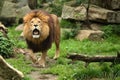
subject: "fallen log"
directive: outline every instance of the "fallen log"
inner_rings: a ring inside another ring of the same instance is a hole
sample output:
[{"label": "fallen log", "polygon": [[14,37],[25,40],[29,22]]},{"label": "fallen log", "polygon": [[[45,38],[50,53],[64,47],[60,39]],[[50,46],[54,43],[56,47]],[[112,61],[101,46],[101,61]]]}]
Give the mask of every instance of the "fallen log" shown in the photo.
[{"label": "fallen log", "polygon": [[0,56],[0,80],[22,80],[24,76],[23,73],[14,68],[9,64],[6,62],[2,56]]},{"label": "fallen log", "polygon": [[67,55],[69,56],[66,58],[70,59],[74,60],[72,61],[78,60],[86,62],[88,64],[92,62],[112,62],[113,64],[120,63],[120,53],[117,54],[117,56],[91,56],[79,54],[74,53],[74,54]]}]

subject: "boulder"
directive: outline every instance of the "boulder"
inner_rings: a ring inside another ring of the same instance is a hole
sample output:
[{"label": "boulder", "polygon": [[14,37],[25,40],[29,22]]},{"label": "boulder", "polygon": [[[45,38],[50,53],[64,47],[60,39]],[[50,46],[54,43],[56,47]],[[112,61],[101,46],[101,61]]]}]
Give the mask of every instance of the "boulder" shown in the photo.
[{"label": "boulder", "polygon": [[120,0],[92,0],[91,3],[99,6],[105,8],[113,10],[120,10]]},{"label": "boulder", "polygon": [[20,20],[18,19],[20,19],[27,13],[31,10],[28,5],[27,2],[27,0],[22,0],[18,1],[14,0],[1,0],[4,1],[0,9],[1,9],[0,13],[1,11],[0,16],[0,20],[5,24],[10,24],[8,25],[13,24],[14,24]]},{"label": "boulder", "polygon": [[37,7],[37,0],[28,0],[28,4],[31,9],[36,9]]},{"label": "boulder", "polygon": [[[116,11],[109,10],[93,5],[91,5],[89,9],[89,15],[88,13],[89,17],[89,20],[97,22],[108,23],[120,23],[120,11],[116,12]],[[86,11],[86,5],[82,5],[75,7],[73,7],[65,5],[63,7],[62,14],[62,18],[65,19],[71,19],[75,20],[84,21],[86,20],[86,13],[87,9]]]},{"label": "boulder", "polygon": [[24,28],[23,24],[18,25],[15,29],[15,31],[23,31],[23,26]]},{"label": "boulder", "polygon": [[0,21],[0,31],[4,37],[8,38],[7,34],[8,32],[8,28],[5,27],[4,24],[3,25]]},{"label": "boulder", "polygon": [[5,60],[1,55],[0,58],[0,80],[22,80],[24,77],[23,73],[19,71],[5,61]]},{"label": "boulder", "polygon": [[[64,19],[71,19],[84,21],[86,18],[86,8],[83,6],[77,7],[73,7],[65,5],[64,4],[62,11],[62,16],[60,16]],[[80,8],[79,9],[79,10],[76,9]]]},{"label": "boulder", "polygon": [[99,41],[102,40],[102,36],[104,32],[99,30],[96,31],[92,30],[80,30],[78,34],[77,34],[75,38],[78,40],[83,41],[81,40],[87,39],[95,41]]},{"label": "boulder", "polygon": [[[88,28],[88,25],[86,23],[82,23],[81,28],[82,30],[86,30],[90,29],[91,28],[91,29],[96,31],[97,30],[101,30],[104,25],[103,24],[95,23],[90,23]],[[90,27],[90,28],[89,28],[89,27]]]}]

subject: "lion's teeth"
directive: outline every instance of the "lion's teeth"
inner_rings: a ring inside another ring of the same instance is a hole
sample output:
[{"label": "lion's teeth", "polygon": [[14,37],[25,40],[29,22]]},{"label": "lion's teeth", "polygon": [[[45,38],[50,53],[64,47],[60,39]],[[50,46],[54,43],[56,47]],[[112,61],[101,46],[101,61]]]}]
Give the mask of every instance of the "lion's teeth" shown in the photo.
[{"label": "lion's teeth", "polygon": [[39,35],[33,35],[33,38],[39,38],[41,36]]}]

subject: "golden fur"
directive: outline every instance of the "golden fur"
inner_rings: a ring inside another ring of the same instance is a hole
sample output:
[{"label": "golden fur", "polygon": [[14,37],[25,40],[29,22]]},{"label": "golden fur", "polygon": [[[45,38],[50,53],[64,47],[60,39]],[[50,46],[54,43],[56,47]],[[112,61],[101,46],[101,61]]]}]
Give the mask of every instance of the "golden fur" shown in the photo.
[{"label": "golden fur", "polygon": [[[32,11],[24,16],[23,21],[24,19],[24,27],[23,31],[24,37],[26,40],[28,47],[30,50],[30,54],[29,54],[33,62],[43,67],[45,66],[45,60],[48,49],[50,49],[51,46],[53,41],[55,41],[56,47],[56,53],[54,57],[55,59],[59,57],[59,51],[60,35],[60,31],[59,22],[57,16],[53,14],[48,14],[47,12],[40,10],[36,10]],[[37,60],[34,54],[32,53],[35,52],[42,52],[41,59],[39,59]],[[33,32],[36,28],[38,32],[34,34],[37,34],[38,37],[37,38],[35,37],[34,39],[33,34],[35,32]],[[39,36],[38,34],[39,32]]]}]

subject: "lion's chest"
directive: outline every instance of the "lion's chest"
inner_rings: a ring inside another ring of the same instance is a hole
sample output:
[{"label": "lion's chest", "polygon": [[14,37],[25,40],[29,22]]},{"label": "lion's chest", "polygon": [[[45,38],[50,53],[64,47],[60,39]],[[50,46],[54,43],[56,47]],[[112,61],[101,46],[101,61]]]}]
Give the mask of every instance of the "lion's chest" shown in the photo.
[{"label": "lion's chest", "polygon": [[48,50],[51,46],[52,43],[48,37],[46,40],[45,38],[45,40],[41,42],[37,42],[31,41],[26,39],[27,44],[29,49],[32,49],[34,53],[35,52],[40,52]]}]

